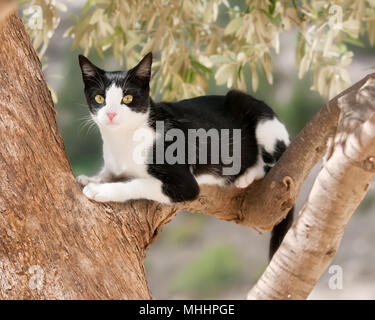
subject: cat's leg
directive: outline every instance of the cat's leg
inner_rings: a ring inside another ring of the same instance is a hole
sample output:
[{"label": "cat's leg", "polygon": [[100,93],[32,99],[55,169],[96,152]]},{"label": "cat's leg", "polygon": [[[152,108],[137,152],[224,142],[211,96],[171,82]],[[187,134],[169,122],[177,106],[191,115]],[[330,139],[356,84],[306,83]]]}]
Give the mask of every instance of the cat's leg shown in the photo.
[{"label": "cat's leg", "polygon": [[134,179],[124,182],[102,183],[90,183],[83,189],[83,193],[90,199],[100,202],[123,202],[136,199],[145,199],[152,200],[164,203],[171,203],[170,198],[163,193],[162,182],[154,178],[137,178],[139,179]]},{"label": "cat's leg", "polygon": [[100,183],[107,182],[111,181],[111,180],[113,176],[106,168],[104,168],[95,176],[89,177],[85,175],[81,175],[76,177],[77,182],[82,186],[85,186],[89,184],[90,183]]},{"label": "cat's leg", "polygon": [[253,166],[247,169],[242,175],[238,177],[234,183],[237,188],[245,188],[251,184],[254,180],[258,180],[264,177],[265,173],[264,164],[262,160],[263,159],[258,159],[258,163]]},{"label": "cat's leg", "polygon": [[255,180],[262,179],[272,166],[273,167],[284,151],[289,143],[289,136],[285,126],[275,117],[259,121],[256,126],[255,130],[256,136],[256,141],[259,149],[259,153],[257,163],[253,166],[247,169],[235,182],[235,186],[239,188],[245,188]]},{"label": "cat's leg", "polygon": [[163,203],[169,203],[193,200],[199,195],[199,187],[193,175],[188,171],[186,172],[162,173],[169,176],[161,176],[160,179],[152,177],[148,178],[138,178],[124,182],[106,183],[100,184],[94,183],[90,183],[83,189],[83,193],[90,199],[100,202],[124,202],[129,200],[142,199],[152,200]]}]

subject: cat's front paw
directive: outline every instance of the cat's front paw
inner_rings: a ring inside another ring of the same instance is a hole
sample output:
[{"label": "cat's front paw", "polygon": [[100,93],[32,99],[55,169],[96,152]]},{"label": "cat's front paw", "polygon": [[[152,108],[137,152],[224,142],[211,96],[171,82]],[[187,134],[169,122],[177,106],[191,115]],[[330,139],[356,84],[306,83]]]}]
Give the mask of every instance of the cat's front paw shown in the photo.
[{"label": "cat's front paw", "polygon": [[111,185],[112,184],[107,184],[89,183],[88,185],[84,187],[83,192],[88,199],[94,200],[98,202],[105,202],[116,201],[113,196],[114,195],[114,191]]},{"label": "cat's front paw", "polygon": [[85,186],[89,184],[91,180],[91,178],[85,175],[81,175],[76,177],[77,182],[82,186]]}]

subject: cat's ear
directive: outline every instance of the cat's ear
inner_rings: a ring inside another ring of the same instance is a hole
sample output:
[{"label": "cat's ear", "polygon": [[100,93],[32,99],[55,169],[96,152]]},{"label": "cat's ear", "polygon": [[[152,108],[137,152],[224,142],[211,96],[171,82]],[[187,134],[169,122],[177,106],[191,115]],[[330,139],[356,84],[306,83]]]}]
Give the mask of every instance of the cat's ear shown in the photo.
[{"label": "cat's ear", "polygon": [[102,71],[101,69],[96,66],[91,62],[85,56],[81,55],[79,55],[79,63],[81,68],[83,80],[85,81],[98,76]]},{"label": "cat's ear", "polygon": [[152,53],[150,52],[131,70],[132,76],[133,77],[140,81],[141,81],[142,84],[148,84],[150,80],[151,76],[152,57]]}]

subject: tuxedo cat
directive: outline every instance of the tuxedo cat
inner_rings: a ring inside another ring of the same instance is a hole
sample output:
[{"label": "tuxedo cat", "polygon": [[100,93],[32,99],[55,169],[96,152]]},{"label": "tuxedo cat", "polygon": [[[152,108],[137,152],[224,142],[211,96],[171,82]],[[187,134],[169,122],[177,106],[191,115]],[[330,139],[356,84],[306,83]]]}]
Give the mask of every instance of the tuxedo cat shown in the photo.
[{"label": "tuxedo cat", "polygon": [[[149,95],[152,57],[150,52],[132,69],[126,72],[121,71],[109,72],[100,69],[83,56],[78,56],[84,84],[84,91],[92,118],[99,128],[103,142],[104,166],[98,175],[93,177],[81,176],[77,177],[78,182],[84,186],[83,193],[90,199],[101,202],[115,201],[120,202],[136,199],[146,199],[166,203],[194,200],[199,195],[200,185],[211,184],[229,187],[245,188],[257,179],[261,179],[277,161],[289,143],[289,136],[287,130],[269,106],[247,94],[233,89],[224,96],[203,96],[175,102],[154,102]],[[293,211],[273,230],[270,251],[270,256],[276,250],[293,219]],[[126,177],[126,181],[118,181]]]}]

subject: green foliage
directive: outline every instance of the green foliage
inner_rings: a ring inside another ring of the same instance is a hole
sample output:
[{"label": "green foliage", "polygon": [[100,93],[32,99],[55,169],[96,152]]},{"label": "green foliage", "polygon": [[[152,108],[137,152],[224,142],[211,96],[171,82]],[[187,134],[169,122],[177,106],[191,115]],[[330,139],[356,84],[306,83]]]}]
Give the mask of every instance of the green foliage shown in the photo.
[{"label": "green foliage", "polygon": [[195,298],[203,298],[208,296],[212,297],[215,293],[225,288],[233,286],[240,281],[243,273],[241,260],[241,256],[232,245],[224,243],[207,247],[202,250],[200,254],[196,257],[187,265],[176,274],[171,285],[174,292],[183,292],[190,295],[196,294]]},{"label": "green foliage", "polygon": [[308,81],[307,79],[297,80],[296,78],[294,86],[294,93],[287,102],[283,105],[278,106],[277,111],[282,120],[284,121],[292,137],[296,136],[300,131],[308,122],[315,114],[324,103],[323,99],[317,94],[313,94],[309,92]]},{"label": "green foliage", "polygon": [[180,213],[180,215],[184,215],[179,223],[172,228],[163,231],[160,236],[160,241],[165,243],[169,243],[175,245],[184,245],[196,240],[199,236],[203,234],[204,227],[206,226],[207,218],[205,215],[196,213]]},{"label": "green foliage", "polygon": [[[45,0],[21,0],[20,3],[23,7],[23,16],[26,27],[32,39],[33,45],[41,58],[43,56],[48,46],[49,42],[60,22],[60,19],[58,10],[65,12],[68,8],[62,2]],[[41,8],[41,16],[35,8]],[[35,24],[39,21],[41,25]]]},{"label": "green foliage", "polygon": [[[258,65],[263,70],[269,83],[273,84],[273,73],[271,51],[278,53],[280,45],[279,40],[281,33],[295,27],[299,32],[296,56],[300,79],[310,70],[314,73],[312,89],[318,91],[323,97],[331,97],[349,86],[351,81],[347,68],[352,60],[353,53],[348,48],[346,44],[363,45],[359,37],[367,31],[368,38],[371,45],[375,44],[375,0],[338,0],[334,2],[317,0],[304,1],[258,0],[231,1],[225,0],[128,0],[87,0],[79,15],[73,17],[73,24],[64,34],[73,38],[73,48],[81,47],[87,55],[94,48],[102,58],[109,48],[122,64],[125,56],[127,67],[132,67],[145,53],[152,51],[158,54],[154,64],[152,92],[160,91],[164,99],[185,98],[202,94],[207,91],[207,82],[211,71],[215,69],[215,78],[218,85],[223,84],[241,89],[247,89],[243,71],[245,64],[251,68],[252,86],[255,92],[259,86]],[[23,2],[41,6],[45,17],[42,30],[29,29],[34,43],[42,55],[59,21],[57,9],[66,10],[65,6],[58,2],[46,0],[23,0]]]},{"label": "green foliage", "polygon": [[[58,113],[57,121],[64,141],[68,157],[71,163],[75,175],[84,174],[94,174],[102,164],[102,158],[101,154],[102,144],[99,132],[97,128],[93,126],[86,101],[83,92],[83,84],[77,58],[78,52],[71,54],[65,55],[63,61],[59,61],[67,68],[67,74],[69,74],[69,81],[62,82],[63,86],[59,88],[59,100],[55,107]],[[90,59],[96,61],[100,58],[91,54]]]}]

